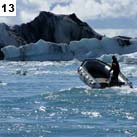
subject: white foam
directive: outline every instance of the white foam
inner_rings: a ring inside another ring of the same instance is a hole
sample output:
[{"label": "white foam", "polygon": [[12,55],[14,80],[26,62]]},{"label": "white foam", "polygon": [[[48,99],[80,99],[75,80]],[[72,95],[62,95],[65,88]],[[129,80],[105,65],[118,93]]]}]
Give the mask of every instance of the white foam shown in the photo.
[{"label": "white foam", "polygon": [[98,112],[81,112],[81,114],[87,116],[95,118],[100,117],[101,117],[101,114]]}]

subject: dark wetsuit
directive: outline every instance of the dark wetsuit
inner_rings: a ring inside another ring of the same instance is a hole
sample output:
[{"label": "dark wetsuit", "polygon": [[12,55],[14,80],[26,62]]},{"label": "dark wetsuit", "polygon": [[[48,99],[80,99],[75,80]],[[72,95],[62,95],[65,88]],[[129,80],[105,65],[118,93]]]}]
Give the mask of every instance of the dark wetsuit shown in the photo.
[{"label": "dark wetsuit", "polygon": [[113,73],[111,79],[110,84],[118,84],[118,76],[120,72],[120,69],[119,64],[117,60],[113,60],[112,65],[110,71],[110,73],[113,69]]}]

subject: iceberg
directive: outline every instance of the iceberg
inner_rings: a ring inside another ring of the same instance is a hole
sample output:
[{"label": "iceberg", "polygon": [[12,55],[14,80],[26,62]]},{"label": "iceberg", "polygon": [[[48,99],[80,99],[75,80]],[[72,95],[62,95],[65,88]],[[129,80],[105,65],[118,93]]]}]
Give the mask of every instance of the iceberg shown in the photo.
[{"label": "iceberg", "polygon": [[17,47],[12,45],[8,46],[5,47],[1,49],[4,54],[5,60],[20,61],[52,61],[60,61],[62,60],[67,61],[72,59],[73,57],[73,55],[69,48],[67,44],[57,44],[49,42],[47,42],[43,40],[39,40],[38,42],[24,45],[24,46]]},{"label": "iceberg", "polygon": [[113,38],[103,37],[102,40],[99,40],[95,38],[87,39],[86,38],[82,39],[79,41],[73,41],[68,44],[60,43],[47,42],[43,40],[39,40],[38,42],[24,45],[19,47],[17,47],[13,45],[7,46],[1,49],[4,54],[4,60],[21,61],[66,61],[74,59],[83,60],[87,58],[94,58],[99,57],[104,54],[125,54],[132,53],[137,51],[137,40],[135,39],[130,39],[129,41],[130,45],[121,45],[118,40],[119,39]]}]

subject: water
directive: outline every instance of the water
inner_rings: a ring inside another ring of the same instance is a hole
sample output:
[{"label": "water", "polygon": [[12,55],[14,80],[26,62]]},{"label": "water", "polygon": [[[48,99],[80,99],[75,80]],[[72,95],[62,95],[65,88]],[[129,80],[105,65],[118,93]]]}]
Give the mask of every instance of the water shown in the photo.
[{"label": "water", "polygon": [[[124,87],[120,88],[116,87],[104,89],[91,89],[84,84],[79,78],[77,72],[80,62],[76,60],[65,62],[0,62],[0,78],[2,82],[0,85],[0,137],[96,137],[137,137],[137,87],[137,63],[132,60],[132,63],[130,56],[119,56],[120,61],[120,65],[123,73],[133,82],[134,88],[133,90],[128,87]],[[111,56],[103,56],[100,58],[106,61],[111,60]]]}]

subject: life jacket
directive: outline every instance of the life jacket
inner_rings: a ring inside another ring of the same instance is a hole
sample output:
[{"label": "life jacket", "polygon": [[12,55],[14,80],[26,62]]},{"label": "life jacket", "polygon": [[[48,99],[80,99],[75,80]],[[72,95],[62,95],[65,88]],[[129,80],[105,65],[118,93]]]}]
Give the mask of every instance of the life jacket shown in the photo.
[{"label": "life jacket", "polygon": [[112,67],[113,73],[119,73],[120,71],[119,65],[118,62],[112,62]]}]

